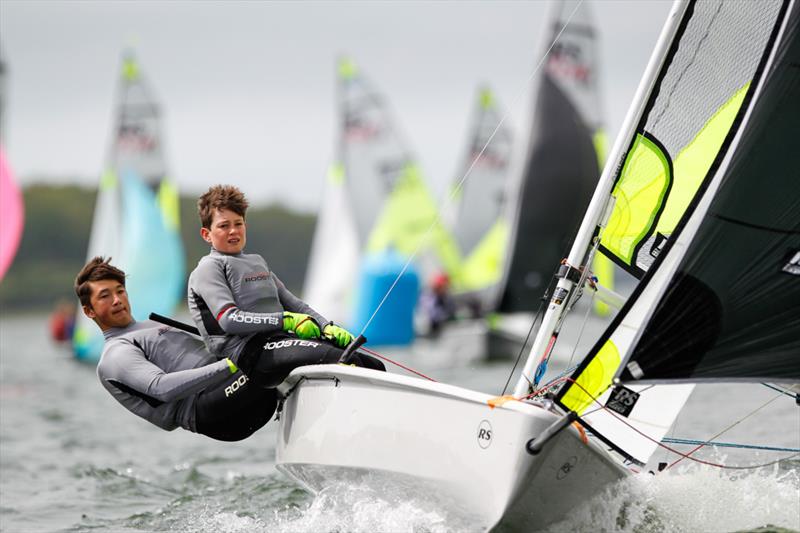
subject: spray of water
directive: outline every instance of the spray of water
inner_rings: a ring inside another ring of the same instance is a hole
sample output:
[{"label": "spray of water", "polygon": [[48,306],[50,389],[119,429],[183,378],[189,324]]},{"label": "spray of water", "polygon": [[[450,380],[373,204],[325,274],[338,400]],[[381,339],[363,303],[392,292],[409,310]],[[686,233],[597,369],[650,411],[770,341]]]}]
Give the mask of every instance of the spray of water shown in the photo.
[{"label": "spray of water", "polygon": [[800,470],[782,468],[778,465],[759,470],[734,473],[703,465],[667,471],[656,476],[644,473],[622,481],[610,487],[597,498],[579,507],[565,520],[548,528],[550,532],[590,530],[605,532],[654,533],[663,531],[678,532],[727,532],[749,530],[765,527],[800,530]]}]

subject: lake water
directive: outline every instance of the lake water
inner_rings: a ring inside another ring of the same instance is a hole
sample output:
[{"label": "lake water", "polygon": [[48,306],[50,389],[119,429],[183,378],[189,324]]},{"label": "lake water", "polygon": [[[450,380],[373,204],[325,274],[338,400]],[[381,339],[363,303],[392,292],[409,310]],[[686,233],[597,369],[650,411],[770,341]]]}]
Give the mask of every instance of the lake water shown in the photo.
[{"label": "lake water", "polygon": [[[6,532],[50,531],[303,532],[407,532],[472,531],[469,523],[407,495],[382,500],[361,486],[343,486],[312,498],[274,469],[275,426],[271,423],[245,442],[222,443],[181,430],[166,433],[124,410],[100,385],[92,367],[73,361],[68,351],[49,342],[45,316],[3,317],[0,321],[0,530]],[[770,525],[769,531],[800,531],[800,461],[795,460],[755,470],[723,470],[686,461],[656,476],[644,473],[625,480],[576,509],[566,521],[553,527],[551,531],[623,531],[640,533],[662,531],[750,531]],[[772,399],[778,394],[760,385],[698,386],[671,435],[675,437],[706,439]],[[720,441],[800,448],[800,409],[791,397],[781,396],[733,428]],[[438,379],[492,393],[500,393],[511,364],[460,364],[417,353],[398,357]],[[762,464],[790,454],[709,448],[700,451],[698,457],[731,465]],[[669,460],[666,452],[658,451],[655,460]]]}]

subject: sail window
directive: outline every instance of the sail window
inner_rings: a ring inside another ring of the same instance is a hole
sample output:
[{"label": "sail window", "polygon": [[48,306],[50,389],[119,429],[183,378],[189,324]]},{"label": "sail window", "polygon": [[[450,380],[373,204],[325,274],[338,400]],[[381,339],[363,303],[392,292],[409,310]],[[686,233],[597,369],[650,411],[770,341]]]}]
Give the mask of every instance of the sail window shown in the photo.
[{"label": "sail window", "polygon": [[635,263],[636,253],[644,241],[651,235],[658,216],[661,212],[672,181],[672,168],[669,158],[655,139],[647,135],[638,134],[624,164],[621,176],[612,193],[616,199],[614,208],[608,223],[601,236],[601,249],[613,259],[621,262],[626,269],[640,270]]}]

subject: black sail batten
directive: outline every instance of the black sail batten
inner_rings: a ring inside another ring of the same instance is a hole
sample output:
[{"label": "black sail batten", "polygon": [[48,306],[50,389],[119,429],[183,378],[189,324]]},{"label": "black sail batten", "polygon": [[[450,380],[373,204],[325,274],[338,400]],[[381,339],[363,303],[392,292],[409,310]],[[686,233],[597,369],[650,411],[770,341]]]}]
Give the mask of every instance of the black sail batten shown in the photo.
[{"label": "black sail batten", "polygon": [[[800,173],[791,158],[794,151],[792,144],[800,133],[800,77],[793,66],[800,58],[800,26],[798,10],[794,9],[786,25],[784,36],[769,73],[717,193],[671,283],[620,376],[625,381],[654,382],[745,381],[800,382],[800,277],[787,267],[800,250]],[[698,306],[706,311],[706,329],[697,327]],[[708,310],[718,306],[721,311],[715,316]],[[688,351],[685,344],[696,344]],[[777,24],[771,40],[777,36]]]},{"label": "black sail batten", "polygon": [[531,142],[527,158],[526,173],[522,182],[516,223],[517,231],[509,250],[511,260],[499,309],[503,312],[532,311],[537,307],[541,295],[550,282],[554,267],[566,254],[599,177],[597,157],[589,130],[575,107],[547,73],[542,78],[534,112],[535,120],[531,134]]}]

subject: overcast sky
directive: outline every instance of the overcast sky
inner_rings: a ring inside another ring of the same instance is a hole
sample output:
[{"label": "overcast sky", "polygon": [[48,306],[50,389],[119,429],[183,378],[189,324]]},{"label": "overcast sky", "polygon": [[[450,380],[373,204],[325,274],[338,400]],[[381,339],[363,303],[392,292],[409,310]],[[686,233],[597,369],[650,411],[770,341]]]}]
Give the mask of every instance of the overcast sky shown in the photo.
[{"label": "overcast sky", "polygon": [[[547,2],[411,2],[273,2],[157,1],[125,2],[23,1],[1,0],[0,5],[0,42],[9,73],[3,132],[10,161],[23,186],[46,175],[50,181],[74,181],[96,185],[108,143],[115,87],[123,48],[132,43],[141,66],[163,107],[163,130],[169,166],[183,192],[196,193],[217,182],[239,185],[255,204],[278,201],[309,211],[318,208],[325,171],[334,155],[335,125],[335,60],[342,54],[350,55],[390,103],[396,121],[437,194],[454,178],[464,147],[473,97],[479,82],[492,86],[517,135],[527,135],[529,77],[540,57],[542,22]],[[663,1],[585,1],[601,30],[601,83],[611,139],[619,127],[671,5]]]}]

